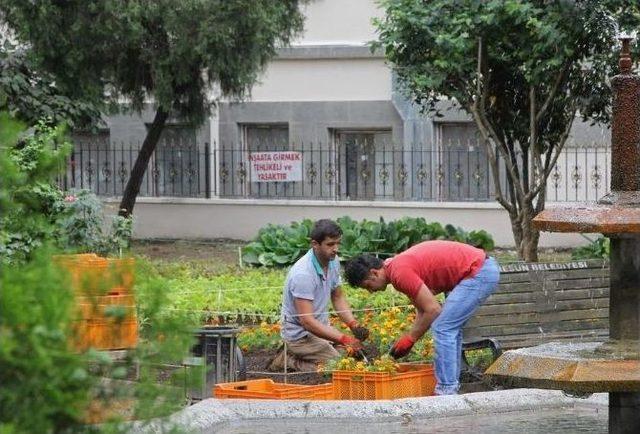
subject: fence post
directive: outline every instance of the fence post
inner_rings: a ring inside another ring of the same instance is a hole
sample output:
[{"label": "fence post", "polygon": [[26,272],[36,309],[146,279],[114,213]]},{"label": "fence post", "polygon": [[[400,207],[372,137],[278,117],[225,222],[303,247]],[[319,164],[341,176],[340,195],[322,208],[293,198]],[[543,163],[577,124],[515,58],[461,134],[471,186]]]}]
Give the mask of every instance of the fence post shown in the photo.
[{"label": "fence post", "polygon": [[205,197],[209,199],[211,196],[211,187],[210,183],[211,177],[211,166],[210,162],[211,154],[210,143],[205,141]]}]

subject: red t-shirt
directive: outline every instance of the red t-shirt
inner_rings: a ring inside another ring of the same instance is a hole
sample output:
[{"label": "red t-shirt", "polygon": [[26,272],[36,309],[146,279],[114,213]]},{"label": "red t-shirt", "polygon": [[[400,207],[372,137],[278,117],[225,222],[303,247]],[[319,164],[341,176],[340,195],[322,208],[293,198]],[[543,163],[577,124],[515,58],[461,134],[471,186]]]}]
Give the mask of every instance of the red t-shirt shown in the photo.
[{"label": "red t-shirt", "polygon": [[396,256],[386,260],[384,266],[388,278],[395,289],[414,299],[423,283],[435,294],[451,291],[460,281],[474,276],[483,265],[486,255],[484,251],[466,244],[452,241],[436,240],[419,243]]}]

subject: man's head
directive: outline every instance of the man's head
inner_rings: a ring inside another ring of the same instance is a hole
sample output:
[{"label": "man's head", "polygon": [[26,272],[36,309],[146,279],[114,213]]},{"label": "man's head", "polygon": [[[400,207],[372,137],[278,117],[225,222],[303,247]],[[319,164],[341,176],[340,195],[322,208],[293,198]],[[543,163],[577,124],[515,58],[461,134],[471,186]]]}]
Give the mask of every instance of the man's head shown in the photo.
[{"label": "man's head", "polygon": [[322,219],[315,222],[310,234],[312,247],[316,257],[321,263],[325,264],[329,261],[335,259],[339,248],[342,234],[342,230],[334,221],[327,219]]},{"label": "man's head", "polygon": [[383,261],[379,258],[366,254],[353,257],[345,266],[345,276],[348,282],[351,286],[364,288],[371,292],[381,291],[385,290],[389,282],[386,275]]}]

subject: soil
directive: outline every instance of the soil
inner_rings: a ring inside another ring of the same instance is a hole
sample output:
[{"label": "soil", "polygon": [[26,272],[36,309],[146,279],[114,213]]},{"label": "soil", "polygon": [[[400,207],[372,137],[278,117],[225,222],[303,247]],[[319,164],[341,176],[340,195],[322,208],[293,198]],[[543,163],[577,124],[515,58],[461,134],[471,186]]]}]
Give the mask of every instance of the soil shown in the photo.
[{"label": "soil", "polygon": [[[285,377],[284,373],[268,372],[267,366],[276,355],[277,350],[256,350],[244,354],[248,380],[253,379],[258,379],[269,378],[276,382],[280,383],[285,382]],[[327,383],[331,381],[330,377],[316,373],[304,373],[288,372],[286,378],[286,382],[294,384],[302,384],[311,385]]]},{"label": "soil", "polygon": [[227,268],[237,267],[239,264],[239,248],[247,244],[245,241],[228,239],[214,239],[212,240],[134,240],[132,244],[132,250],[134,254],[144,256],[152,260],[157,260],[170,262],[177,261],[188,261],[206,264],[214,271],[223,271]]}]

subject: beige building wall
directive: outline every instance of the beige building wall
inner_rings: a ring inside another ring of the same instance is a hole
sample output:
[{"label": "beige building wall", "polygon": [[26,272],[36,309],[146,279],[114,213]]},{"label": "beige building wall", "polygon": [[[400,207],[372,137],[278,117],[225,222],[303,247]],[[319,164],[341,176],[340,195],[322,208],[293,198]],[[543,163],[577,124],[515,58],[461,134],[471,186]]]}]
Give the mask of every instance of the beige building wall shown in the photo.
[{"label": "beige building wall", "polygon": [[[382,12],[374,0],[315,0],[302,7],[306,18],[304,33],[291,43],[290,50],[311,49],[321,50],[301,55],[300,59],[281,56],[270,62],[257,84],[253,87],[249,101],[256,102],[303,101],[378,101],[391,100],[392,85],[391,72],[381,56],[372,56],[368,51],[368,43],[376,38],[372,18],[382,16]],[[353,57],[340,51],[341,48],[360,48],[368,54],[364,56],[361,51]],[[330,49],[338,49],[337,53]]]},{"label": "beige building wall", "polygon": [[306,18],[304,34],[291,45],[323,45],[361,44],[376,38],[373,26],[371,22],[373,17],[383,17],[383,12],[377,5],[376,0],[314,0],[305,5],[303,9]]},{"label": "beige building wall", "polygon": [[[287,224],[304,219],[335,218],[347,215],[356,220],[378,220],[381,216],[387,221],[401,218],[405,216],[422,217],[428,221],[459,226],[466,230],[485,230],[492,235],[497,246],[510,247],[514,245],[509,219],[505,211],[495,203],[465,203],[443,202],[436,203],[308,201],[266,200],[139,198],[135,206],[134,237],[138,239],[202,239],[227,238],[245,240],[253,240],[260,228],[268,224]],[[578,234],[558,234],[542,233],[540,247],[570,247],[586,244],[586,239]],[[116,214],[118,201],[114,199],[106,199],[107,214]]]},{"label": "beige building wall", "polygon": [[377,58],[358,59],[276,60],[270,63],[265,73],[253,88],[250,102],[305,101],[377,101],[390,100],[392,88],[391,72],[382,59]]}]

